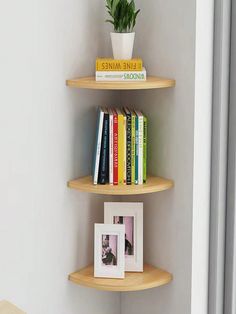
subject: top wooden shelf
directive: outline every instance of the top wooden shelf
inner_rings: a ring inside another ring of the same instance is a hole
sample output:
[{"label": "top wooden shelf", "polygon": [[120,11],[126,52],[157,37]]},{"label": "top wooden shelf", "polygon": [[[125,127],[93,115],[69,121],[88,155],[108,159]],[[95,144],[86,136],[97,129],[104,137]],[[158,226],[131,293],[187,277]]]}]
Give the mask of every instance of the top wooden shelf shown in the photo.
[{"label": "top wooden shelf", "polygon": [[66,82],[67,86],[71,87],[80,88],[94,89],[107,90],[130,90],[149,89],[153,89],[173,87],[175,86],[175,80],[172,79],[149,76],[146,81],[132,82],[107,82],[109,81],[101,82],[97,82],[94,77],[84,77],[72,79],[67,80]]}]

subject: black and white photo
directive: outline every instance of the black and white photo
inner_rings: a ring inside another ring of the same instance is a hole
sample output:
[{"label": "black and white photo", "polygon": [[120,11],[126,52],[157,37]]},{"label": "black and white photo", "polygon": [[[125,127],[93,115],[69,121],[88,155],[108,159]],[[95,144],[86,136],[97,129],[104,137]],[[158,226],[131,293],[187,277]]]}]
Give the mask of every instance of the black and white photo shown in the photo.
[{"label": "black and white photo", "polygon": [[125,264],[125,257],[124,253],[125,247],[125,226],[122,224],[95,224],[94,241],[94,277],[119,278],[124,278]]},{"label": "black and white photo", "polygon": [[143,203],[138,203],[132,202],[128,203],[118,202],[104,202],[104,219],[105,223],[119,225],[125,225],[124,253],[125,257],[125,271],[143,272]]}]

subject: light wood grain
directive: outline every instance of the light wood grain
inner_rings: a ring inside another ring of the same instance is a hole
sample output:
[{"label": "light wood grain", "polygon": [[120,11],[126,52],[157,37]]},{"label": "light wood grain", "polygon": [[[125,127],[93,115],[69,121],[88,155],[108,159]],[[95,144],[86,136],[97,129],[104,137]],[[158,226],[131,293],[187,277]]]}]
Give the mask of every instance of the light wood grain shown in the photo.
[{"label": "light wood grain", "polygon": [[4,301],[0,301],[0,314],[27,314],[16,307],[16,306],[7,301],[3,300]]},{"label": "light wood grain", "polygon": [[143,273],[133,273],[125,272],[125,279],[95,278],[93,274],[94,270],[93,266],[89,266],[69,275],[69,280],[76,284],[93,288],[100,290],[111,291],[135,291],[148,289],[160,286],[168,283],[172,280],[172,276],[170,273],[147,264],[145,264]]},{"label": "light wood grain", "polygon": [[161,88],[174,87],[175,85],[175,80],[172,79],[149,76],[146,81],[134,82],[97,82],[94,77],[84,77],[72,79],[67,80],[66,82],[67,86],[78,88],[98,89],[105,90],[126,90],[149,89],[156,89]]},{"label": "light wood grain", "polygon": [[68,182],[68,187],[82,191],[91,193],[107,195],[134,195],[151,193],[163,191],[172,188],[174,184],[172,180],[166,179],[159,177],[149,176],[146,183],[142,185],[120,185],[114,186],[109,184],[103,185],[94,185],[92,181],[92,176],[85,176],[87,177],[82,177]]}]

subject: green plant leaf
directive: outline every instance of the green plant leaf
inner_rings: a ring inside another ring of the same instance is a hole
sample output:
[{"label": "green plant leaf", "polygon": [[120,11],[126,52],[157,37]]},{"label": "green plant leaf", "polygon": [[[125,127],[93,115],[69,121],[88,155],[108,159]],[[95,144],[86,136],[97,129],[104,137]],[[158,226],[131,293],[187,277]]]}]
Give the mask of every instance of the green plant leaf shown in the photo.
[{"label": "green plant leaf", "polygon": [[137,16],[140,11],[140,9],[138,10],[134,13],[133,23],[132,27],[134,28],[135,24],[136,24],[136,20]]},{"label": "green plant leaf", "polygon": [[140,10],[135,11],[135,0],[105,0],[107,12],[113,18],[106,21],[114,25],[114,30],[117,32],[131,32],[136,24],[136,20],[137,16],[140,11]]},{"label": "green plant leaf", "polygon": [[104,21],[110,23],[114,25],[114,21],[110,20],[108,20]]},{"label": "green plant leaf", "polygon": [[114,16],[117,6],[120,0],[113,0],[112,3],[111,8],[111,12],[113,16]]}]

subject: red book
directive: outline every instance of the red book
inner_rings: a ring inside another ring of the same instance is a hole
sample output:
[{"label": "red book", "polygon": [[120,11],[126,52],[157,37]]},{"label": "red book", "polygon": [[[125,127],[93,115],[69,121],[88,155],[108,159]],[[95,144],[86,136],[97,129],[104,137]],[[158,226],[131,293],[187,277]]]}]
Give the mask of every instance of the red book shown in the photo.
[{"label": "red book", "polygon": [[118,185],[118,116],[116,110],[113,110],[113,183],[114,185]]}]

